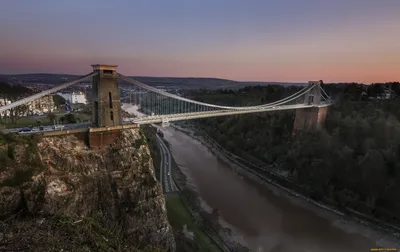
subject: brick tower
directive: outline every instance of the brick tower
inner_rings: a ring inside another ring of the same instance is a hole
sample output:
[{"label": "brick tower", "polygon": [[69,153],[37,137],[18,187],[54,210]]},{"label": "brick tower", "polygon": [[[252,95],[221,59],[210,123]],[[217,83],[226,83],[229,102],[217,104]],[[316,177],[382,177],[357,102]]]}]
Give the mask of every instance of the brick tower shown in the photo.
[{"label": "brick tower", "polygon": [[117,65],[98,65],[92,65],[94,72],[98,72],[98,74],[92,78],[92,101],[93,105],[92,122],[93,126],[98,127],[104,127],[117,126],[122,124],[121,108],[120,99],[120,92],[118,86],[116,69]]}]

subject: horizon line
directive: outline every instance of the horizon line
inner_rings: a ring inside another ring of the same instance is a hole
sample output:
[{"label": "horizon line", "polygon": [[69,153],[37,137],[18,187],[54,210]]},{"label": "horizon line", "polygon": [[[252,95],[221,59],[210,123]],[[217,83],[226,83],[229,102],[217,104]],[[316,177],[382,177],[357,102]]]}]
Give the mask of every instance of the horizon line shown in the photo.
[{"label": "horizon line", "polygon": [[[129,77],[133,77],[156,78],[169,78],[186,79],[190,78],[203,79],[217,79],[224,80],[241,83],[242,82],[249,82],[270,83],[285,83],[294,84],[292,83],[299,84],[306,84],[310,81],[271,81],[251,80],[241,81],[229,79],[218,77],[198,77],[190,76],[192,77],[186,76],[187,77],[167,76],[151,76],[131,75],[125,75]],[[79,74],[63,73],[54,73],[34,72],[30,72],[26,73],[18,73],[12,74],[4,73],[0,73],[0,76],[4,75],[8,76],[27,75],[41,74],[50,75],[65,75],[82,76],[86,75]],[[340,82],[324,82],[324,84],[358,84],[365,85],[378,84],[395,83],[399,83],[399,81],[392,80],[394,81],[385,82],[381,82],[361,83],[352,81]]]}]

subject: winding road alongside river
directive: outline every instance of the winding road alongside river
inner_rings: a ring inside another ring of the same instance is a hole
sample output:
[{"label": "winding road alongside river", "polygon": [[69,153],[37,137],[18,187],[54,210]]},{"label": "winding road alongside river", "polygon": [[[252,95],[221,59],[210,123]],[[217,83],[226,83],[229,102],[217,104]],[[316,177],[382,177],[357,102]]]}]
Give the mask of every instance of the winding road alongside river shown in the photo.
[{"label": "winding road alongside river", "polygon": [[218,209],[223,223],[227,223],[238,240],[242,240],[244,245],[254,250],[266,252],[291,252],[295,251],[306,252],[337,252],[370,251],[370,247],[400,247],[398,241],[378,232],[315,206],[305,201],[290,195],[272,186],[266,188],[238,175],[232,168],[233,164],[226,163],[201,143],[186,134],[171,127],[162,129],[165,139],[169,142],[173,157],[188,178],[188,183],[196,190],[203,201],[212,209]]},{"label": "winding road alongside river", "polygon": [[171,155],[170,151],[166,145],[163,141],[163,139],[157,135],[156,134],[157,142],[158,146],[160,150],[160,154],[161,158],[160,163],[160,180],[162,187],[164,193],[174,192],[178,191],[177,186],[176,186],[171,174]]}]

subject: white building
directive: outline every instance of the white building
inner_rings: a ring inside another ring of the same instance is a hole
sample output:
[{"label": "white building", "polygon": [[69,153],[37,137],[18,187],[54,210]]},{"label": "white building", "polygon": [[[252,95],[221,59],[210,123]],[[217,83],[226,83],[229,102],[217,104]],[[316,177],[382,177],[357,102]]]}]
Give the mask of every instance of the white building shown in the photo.
[{"label": "white building", "polygon": [[86,104],[87,102],[86,95],[84,93],[80,92],[75,92],[71,93],[58,93],[56,94],[62,97],[66,100],[67,100],[72,104],[79,104],[77,103]]}]

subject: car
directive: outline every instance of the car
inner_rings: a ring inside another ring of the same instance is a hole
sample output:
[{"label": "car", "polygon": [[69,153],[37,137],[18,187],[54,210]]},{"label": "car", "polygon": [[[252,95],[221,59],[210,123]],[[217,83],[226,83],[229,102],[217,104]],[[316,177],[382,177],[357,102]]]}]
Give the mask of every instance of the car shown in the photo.
[{"label": "car", "polygon": [[66,127],[63,125],[54,125],[53,128],[55,130],[62,130]]},{"label": "car", "polygon": [[20,133],[24,133],[33,131],[30,129],[32,128],[26,128],[28,127],[24,128],[23,128],[18,131]]},{"label": "car", "polygon": [[170,176],[170,172],[168,172],[167,175]]}]

